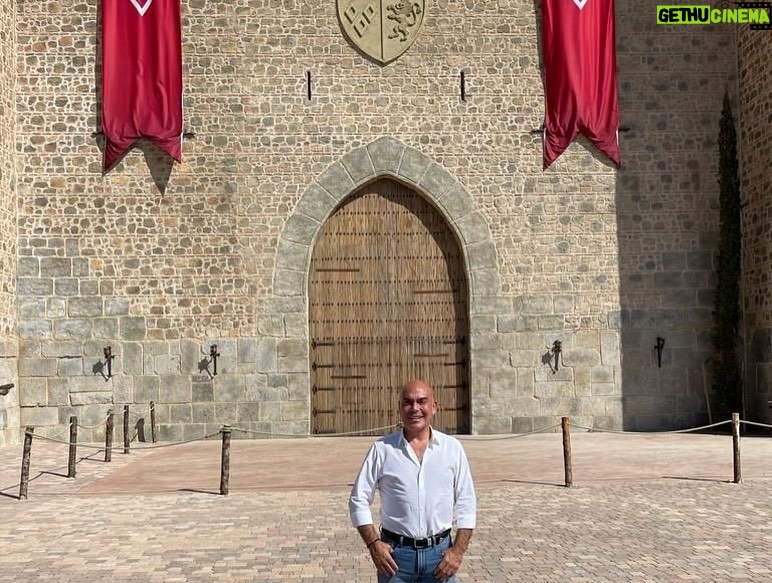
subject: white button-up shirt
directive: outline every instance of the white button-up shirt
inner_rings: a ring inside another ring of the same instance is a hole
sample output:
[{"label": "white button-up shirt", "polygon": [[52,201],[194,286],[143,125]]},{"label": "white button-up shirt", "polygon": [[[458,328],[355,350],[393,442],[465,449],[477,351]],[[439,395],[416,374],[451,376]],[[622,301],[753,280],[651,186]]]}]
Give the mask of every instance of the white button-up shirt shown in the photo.
[{"label": "white button-up shirt", "polygon": [[404,437],[402,430],[387,435],[376,441],[370,449],[354,484],[349,501],[350,518],[355,527],[373,523],[370,507],[374,500],[375,490],[379,490],[381,505],[380,519],[383,528],[398,534],[415,538],[424,538],[441,533],[452,526],[455,508],[455,527],[473,529],[476,521],[476,498],[472,479],[464,449],[457,439],[433,429],[421,462]]}]

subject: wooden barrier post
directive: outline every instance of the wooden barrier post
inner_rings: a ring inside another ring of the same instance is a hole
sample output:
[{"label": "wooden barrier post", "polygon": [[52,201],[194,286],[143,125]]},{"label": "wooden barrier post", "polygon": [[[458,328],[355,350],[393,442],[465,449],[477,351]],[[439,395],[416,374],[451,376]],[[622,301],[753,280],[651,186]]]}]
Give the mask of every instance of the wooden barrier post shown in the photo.
[{"label": "wooden barrier post", "polygon": [[151,439],[152,443],[156,443],[157,439],[156,432],[156,427],[155,406],[154,401],[150,401],[150,412],[151,434]]},{"label": "wooden barrier post", "polygon": [[733,483],[740,483],[742,479],[740,448],[740,432],[739,413],[733,413],[732,416],[733,450],[733,460],[734,476]]},{"label": "wooden barrier post", "polygon": [[105,434],[105,462],[111,462],[111,456],[113,444],[114,430],[114,414],[112,409],[109,409],[107,416]]},{"label": "wooden barrier post", "polygon": [[19,500],[23,500],[27,499],[27,495],[29,479],[30,462],[32,441],[34,431],[34,427],[28,427],[25,428],[25,436],[23,450],[19,496]]},{"label": "wooden barrier post", "polygon": [[230,425],[224,425],[222,429],[222,443],[221,466],[220,493],[222,495],[228,495],[229,489],[230,450],[231,434],[232,431]]},{"label": "wooden barrier post", "polygon": [[68,468],[68,478],[74,478],[76,474],[77,438],[78,421],[76,416],[70,416],[70,430],[69,445]]},{"label": "wooden barrier post", "polygon": [[129,454],[130,443],[129,428],[129,405],[124,405],[123,426],[124,447],[123,454]]},{"label": "wooden barrier post", "polygon": [[570,417],[562,417],[563,450],[565,475],[565,487],[572,487],[572,456],[571,447],[570,424]]}]

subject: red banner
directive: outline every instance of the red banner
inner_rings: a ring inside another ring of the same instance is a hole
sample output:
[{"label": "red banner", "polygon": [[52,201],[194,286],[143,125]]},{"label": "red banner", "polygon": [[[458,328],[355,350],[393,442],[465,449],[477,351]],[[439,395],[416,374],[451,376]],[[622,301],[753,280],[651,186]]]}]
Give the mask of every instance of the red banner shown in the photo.
[{"label": "red banner", "polygon": [[139,138],[147,138],[177,161],[182,159],[182,65],[180,0],[102,0],[102,130],[106,138],[104,157],[104,170],[110,169],[131,147]]},{"label": "red banner", "polygon": [[616,70],[614,0],[542,0],[542,27],[546,98],[546,112],[544,132],[544,170],[570,145],[580,132],[619,167],[620,161],[618,138],[619,117]]}]

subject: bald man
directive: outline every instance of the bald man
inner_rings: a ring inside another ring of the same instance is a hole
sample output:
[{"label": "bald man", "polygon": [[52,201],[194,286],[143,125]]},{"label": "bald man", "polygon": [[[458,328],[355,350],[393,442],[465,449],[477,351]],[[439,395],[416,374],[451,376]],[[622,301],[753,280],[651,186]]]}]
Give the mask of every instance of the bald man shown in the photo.
[{"label": "bald man", "polygon": [[[452,583],[470,541],[476,521],[476,497],[466,455],[459,441],[432,428],[431,423],[438,406],[431,387],[425,381],[413,380],[406,384],[401,393],[400,410],[403,428],[376,441],[369,450],[352,489],[349,502],[350,515],[369,551],[377,572],[378,583]],[[380,533],[375,527],[370,509],[377,489],[380,495]],[[450,536],[455,512],[456,540]]]}]

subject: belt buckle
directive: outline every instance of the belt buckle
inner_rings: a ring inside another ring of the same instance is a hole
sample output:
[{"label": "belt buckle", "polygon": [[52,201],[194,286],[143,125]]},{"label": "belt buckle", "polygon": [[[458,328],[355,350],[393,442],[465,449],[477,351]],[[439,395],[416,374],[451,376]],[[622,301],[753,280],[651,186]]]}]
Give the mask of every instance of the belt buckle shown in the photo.
[{"label": "belt buckle", "polygon": [[414,547],[417,549],[423,549],[428,548],[433,545],[432,537],[424,539],[418,539],[414,540]]}]

